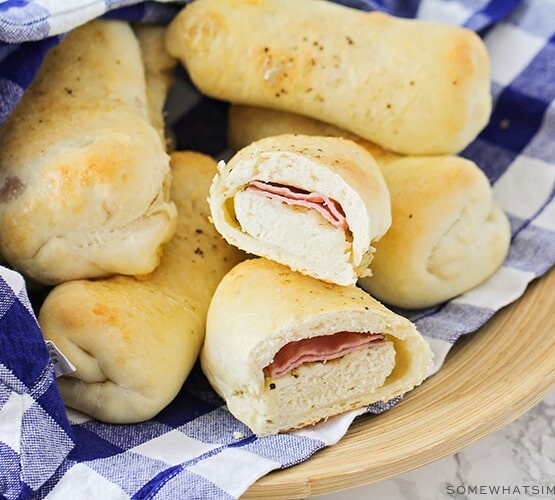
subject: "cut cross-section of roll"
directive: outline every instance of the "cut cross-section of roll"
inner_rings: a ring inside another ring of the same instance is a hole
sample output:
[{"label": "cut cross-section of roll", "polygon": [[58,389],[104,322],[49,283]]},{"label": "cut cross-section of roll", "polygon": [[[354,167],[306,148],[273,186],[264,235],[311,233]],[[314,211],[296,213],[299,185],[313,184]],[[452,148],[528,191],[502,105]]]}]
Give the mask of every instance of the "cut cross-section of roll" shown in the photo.
[{"label": "cut cross-section of roll", "polygon": [[276,261],[304,274],[341,285],[353,285],[358,277],[367,275],[373,252],[372,243],[382,237],[391,224],[391,210],[389,193],[380,170],[369,152],[351,141],[339,138],[296,135],[281,135],[260,140],[239,151],[227,164],[220,162],[219,171],[211,186],[209,202],[212,216],[216,228],[228,242],[250,253]]},{"label": "cut cross-section of roll", "polygon": [[221,281],[210,304],[205,341],[201,354],[201,366],[214,389],[223,397],[230,412],[258,435],[269,435],[309,425],[332,416],[379,401],[387,401],[405,393],[421,383],[429,373],[432,357],[430,346],[409,320],[389,310],[358,287],[334,285],[297,273],[277,263],[261,258],[246,261],[234,267]]}]

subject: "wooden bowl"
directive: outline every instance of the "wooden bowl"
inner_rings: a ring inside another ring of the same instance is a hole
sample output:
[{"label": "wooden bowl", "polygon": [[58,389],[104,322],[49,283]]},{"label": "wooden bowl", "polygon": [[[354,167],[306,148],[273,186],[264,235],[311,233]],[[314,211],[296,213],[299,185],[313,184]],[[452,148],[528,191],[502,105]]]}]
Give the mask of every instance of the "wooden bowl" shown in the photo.
[{"label": "wooden bowl", "polygon": [[248,489],[243,498],[293,499],[334,492],[392,477],[447,456],[499,429],[527,411],[543,398],[555,384],[555,268],[532,284],[520,299],[499,312],[479,330],[459,340],[449,354],[441,370],[412,392],[397,406],[381,415],[365,415],[357,418],[341,441],[316,453],[312,458],[294,467],[268,474]]}]

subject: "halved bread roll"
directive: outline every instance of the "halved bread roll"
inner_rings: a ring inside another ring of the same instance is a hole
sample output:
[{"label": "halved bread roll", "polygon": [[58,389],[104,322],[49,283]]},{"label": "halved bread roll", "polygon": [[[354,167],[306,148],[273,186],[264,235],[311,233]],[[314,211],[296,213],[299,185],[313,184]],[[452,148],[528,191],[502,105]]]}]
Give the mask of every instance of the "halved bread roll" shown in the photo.
[{"label": "halved bread roll", "polygon": [[62,396],[67,405],[103,421],[115,423],[133,423],[151,418],[173,400],[195,363],[204,338],[206,315],[211,297],[221,277],[244,257],[242,253],[224,241],[208,220],[209,211],[206,201],[210,182],[216,170],[215,160],[196,153],[173,153],[172,158],[173,177],[172,197],[179,210],[177,232],[167,246],[159,267],[150,275],[142,279],[125,276],[116,276],[106,279],[72,281],[57,286],[48,295],[39,313],[39,323],[46,339],[53,341],[78,370],[57,379]]},{"label": "halved bread roll", "polygon": [[205,342],[201,352],[201,366],[211,384],[226,402],[230,412],[258,435],[268,435],[309,425],[334,415],[379,401],[387,401],[412,389],[426,378],[430,370],[432,355],[430,347],[411,322],[387,309],[358,287],[344,287],[327,283],[302,275],[274,262],[262,258],[248,260],[234,267],[221,281],[210,304]]},{"label": "halved bread roll", "polygon": [[367,274],[373,253],[372,243],[384,235],[391,222],[389,194],[380,171],[371,155],[353,142],[339,138],[292,135],[283,135],[257,141],[237,153],[227,164],[220,162],[219,171],[211,186],[209,201],[212,217],[216,228],[228,242],[250,253],[277,261],[296,270],[323,280],[343,285],[354,284],[359,276]]},{"label": "halved bread roll", "polygon": [[222,100],[295,112],[336,125],[393,151],[409,154],[441,154],[458,152],[471,142],[487,123],[491,112],[490,63],[485,45],[475,33],[460,27],[392,17],[380,12],[366,12],[319,0],[198,0],[185,7],[169,26],[166,39],[168,50],[182,62],[197,87],[205,94]]},{"label": "halved bread roll", "polygon": [[392,223],[386,234],[375,244],[376,252],[372,265],[372,276],[360,279],[359,284],[377,298],[393,305],[411,309],[432,306],[450,299],[472,288],[487,279],[499,268],[508,252],[510,243],[510,226],[507,218],[495,199],[493,191],[486,176],[473,161],[454,156],[403,156],[384,150],[373,144],[334,127],[299,115],[260,108],[232,105],[229,116],[229,135],[231,143],[238,146],[280,133],[290,133],[345,136],[371,151],[380,167],[391,195]]},{"label": "halved bread roll", "polygon": [[432,306],[450,299],[474,287],[489,278],[501,265],[509,250],[511,233],[508,218],[495,200],[493,191],[486,176],[472,161],[457,157],[406,157],[382,164],[382,170],[391,194],[393,219],[391,227],[385,236],[375,245],[376,253],[372,265],[372,276],[359,280],[359,285],[379,299],[392,305],[413,309]]},{"label": "halved bread roll", "polygon": [[163,246],[175,232],[176,212],[174,204],[169,200],[170,174],[169,159],[162,140],[150,120],[143,60],[137,38],[128,24],[120,21],[97,20],[80,27],[67,35],[60,45],[49,52],[35,80],[0,131],[0,250],[10,265],[32,279],[45,284],[55,284],[76,278],[105,276],[116,273],[138,275],[150,272],[158,265]]}]

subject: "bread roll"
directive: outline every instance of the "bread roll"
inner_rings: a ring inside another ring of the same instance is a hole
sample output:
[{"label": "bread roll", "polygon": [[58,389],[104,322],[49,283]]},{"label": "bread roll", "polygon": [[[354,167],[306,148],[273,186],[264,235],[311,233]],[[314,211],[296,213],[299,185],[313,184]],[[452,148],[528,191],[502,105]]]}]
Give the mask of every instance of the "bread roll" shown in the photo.
[{"label": "bread roll", "polygon": [[508,219],[495,200],[489,181],[473,161],[451,156],[439,157],[408,157],[382,164],[382,170],[391,194],[393,219],[391,227],[385,236],[375,244],[376,251],[372,266],[372,276],[359,280],[359,285],[380,300],[392,305],[413,309],[432,306],[452,298],[474,287],[487,279],[499,268],[508,253],[510,242],[510,227]]},{"label": "bread roll", "polygon": [[258,140],[272,136],[287,134],[312,135],[322,136],[341,137],[355,142],[369,151],[378,164],[391,159],[399,158],[400,156],[356,135],[327,123],[294,113],[259,107],[232,104],[228,111],[227,134],[228,147],[235,152]]},{"label": "bread roll", "polygon": [[294,135],[283,135],[260,140],[239,151],[227,164],[220,162],[218,174],[211,185],[209,202],[212,216],[216,228],[228,242],[250,253],[277,261],[293,269],[323,280],[343,285],[353,285],[359,276],[367,274],[373,253],[372,242],[380,238],[387,230],[391,221],[389,193],[379,169],[369,153],[351,141],[337,138]]},{"label": "bread roll", "polygon": [[421,21],[395,18],[379,12],[368,13],[320,0],[198,0],[184,8],[169,26],[166,39],[168,50],[182,62],[194,83],[203,93],[222,100],[295,112],[338,126],[393,151],[409,154],[441,154],[458,152],[471,142],[487,123],[491,112],[490,75],[489,57],[484,44],[476,34],[464,28]]},{"label": "bread roll", "polygon": [[213,159],[194,153],[174,153],[172,157],[173,175],[172,198],[177,205],[179,214],[176,234],[167,246],[160,265],[151,275],[142,279],[124,276],[116,276],[101,280],[83,280],[64,283],[54,288],[45,301],[39,313],[39,323],[46,339],[52,340],[77,369],[75,373],[60,377],[58,383],[65,404],[102,421],[116,423],[134,423],[151,418],[171,402],[181,387],[196,360],[204,337],[206,315],[210,299],[218,283],[225,273],[241,260],[243,254],[223,241],[208,220],[208,207],[206,202],[210,181],[216,169]]},{"label": "bread roll", "polygon": [[422,382],[429,373],[432,355],[429,345],[410,321],[388,310],[359,288],[337,286],[296,273],[281,265],[264,259],[250,259],[236,266],[223,278],[210,304],[205,342],[201,354],[201,366],[211,384],[226,402],[230,412],[259,435],[268,435],[308,425],[338,414],[379,401],[386,401],[403,394]]},{"label": "bread roll", "polygon": [[144,67],[137,39],[127,22],[99,20],[85,25],[70,33],[59,46],[49,52],[35,80],[13,113],[0,130],[0,251],[12,266],[27,276],[45,284],[55,284],[76,278],[105,276],[115,273],[138,275],[150,272],[158,265],[163,246],[175,232],[176,209],[169,199],[170,169],[165,147],[149,117]]}]

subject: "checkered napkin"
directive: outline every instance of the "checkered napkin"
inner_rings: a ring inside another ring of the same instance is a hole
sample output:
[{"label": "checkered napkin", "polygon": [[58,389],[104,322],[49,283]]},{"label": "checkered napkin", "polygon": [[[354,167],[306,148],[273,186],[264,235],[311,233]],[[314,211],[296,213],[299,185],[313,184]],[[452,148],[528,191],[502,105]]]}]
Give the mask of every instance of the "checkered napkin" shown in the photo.
[{"label": "checkered napkin", "polygon": [[[229,414],[196,367],[177,398],[154,419],[137,425],[104,425],[76,412],[65,410],[54,382],[54,371],[21,276],[5,268],[0,268],[0,494],[9,499],[24,498],[236,498],[265,473],[304,461],[316,451],[341,439],[358,412],[337,417],[317,426],[286,435],[258,438]],[[406,314],[430,342],[436,355],[434,371],[439,370],[451,346],[460,336],[476,330],[498,310],[521,296],[530,281],[548,271],[555,259],[555,2],[544,0],[409,0],[342,0],[338,2],[364,10],[379,9],[399,15],[464,25],[482,34],[492,57],[494,109],[490,124],[462,154],[478,163],[492,181],[497,198],[510,217],[512,232],[511,250],[505,263],[493,277],[475,289],[441,306]],[[119,0],[0,0],[0,105],[0,122],[9,114],[32,79],[47,49],[59,42],[64,31],[106,12],[111,16],[135,20],[167,20],[179,6]],[[225,121],[225,106],[200,96],[179,80],[175,92],[185,89],[191,99],[185,110],[176,99],[169,118],[180,147],[216,154],[224,147],[224,126],[207,128],[205,119]],[[395,402],[375,405],[364,411],[379,414]]]}]

